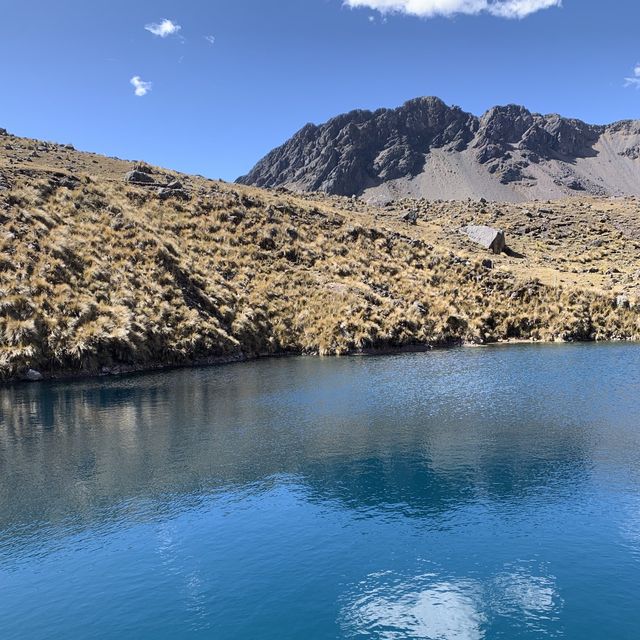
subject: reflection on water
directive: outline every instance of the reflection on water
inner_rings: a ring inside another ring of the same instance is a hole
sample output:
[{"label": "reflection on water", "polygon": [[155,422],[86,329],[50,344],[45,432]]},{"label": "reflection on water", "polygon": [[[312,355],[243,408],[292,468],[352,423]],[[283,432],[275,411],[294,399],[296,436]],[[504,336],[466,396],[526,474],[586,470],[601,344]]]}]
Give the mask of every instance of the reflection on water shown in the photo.
[{"label": "reflection on water", "polygon": [[429,574],[418,576],[407,582],[393,580],[392,575],[371,575],[365,592],[358,595],[354,601],[347,606],[344,615],[344,630],[346,634],[381,638],[387,640],[394,640],[402,638],[458,638],[462,640],[481,640],[484,636],[482,629],[487,619],[480,609],[481,605],[478,585],[471,582],[439,582],[436,575]]},{"label": "reflection on water", "polygon": [[94,381],[11,386],[0,389],[0,611],[9,638],[97,637],[333,638],[340,637],[466,639],[565,637],[569,638],[634,637],[640,623],[635,604],[638,598],[640,450],[640,349],[633,344],[474,349],[383,357],[332,359],[297,358]]},{"label": "reflection on water", "polygon": [[498,595],[494,605],[496,612],[505,615],[514,615],[518,617],[522,616],[526,624],[534,624],[536,620],[541,621],[550,619],[561,605],[561,599],[558,594],[555,579],[550,576],[536,576],[528,574],[525,569],[506,572],[498,576],[495,581],[495,585]]},{"label": "reflection on water", "polygon": [[486,576],[482,581],[475,579],[443,580],[444,568],[407,579],[396,577],[392,572],[374,573],[354,588],[354,593],[343,608],[342,615],[343,632],[349,636],[375,637],[391,640],[402,638],[418,638],[480,640],[484,638],[492,620],[509,619],[511,630],[523,625],[541,637],[552,637],[556,634],[545,623],[558,621],[562,603],[553,576],[532,576],[524,570],[506,571],[495,576]]}]

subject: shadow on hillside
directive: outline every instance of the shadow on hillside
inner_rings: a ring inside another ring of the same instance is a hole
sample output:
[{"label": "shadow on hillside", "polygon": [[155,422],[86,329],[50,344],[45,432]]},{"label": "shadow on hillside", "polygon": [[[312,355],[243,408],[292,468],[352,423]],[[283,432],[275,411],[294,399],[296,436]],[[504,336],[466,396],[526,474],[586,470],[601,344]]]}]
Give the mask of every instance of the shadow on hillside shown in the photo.
[{"label": "shadow on hillside", "polygon": [[504,249],[504,253],[510,257],[521,259],[525,258],[525,254],[519,253],[509,247],[505,247]]}]

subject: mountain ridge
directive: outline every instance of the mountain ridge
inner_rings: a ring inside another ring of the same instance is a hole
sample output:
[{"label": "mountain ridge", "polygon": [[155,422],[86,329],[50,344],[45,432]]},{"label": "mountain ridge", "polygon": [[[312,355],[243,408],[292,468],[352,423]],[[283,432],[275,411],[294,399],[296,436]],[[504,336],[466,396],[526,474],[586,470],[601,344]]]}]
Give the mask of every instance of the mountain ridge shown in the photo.
[{"label": "mountain ridge", "polygon": [[514,104],[492,107],[479,117],[456,106],[449,106],[436,96],[411,99],[396,109],[382,108],[374,111],[358,109],[337,116],[320,125],[308,123],[288,140],[261,159],[248,174],[237,179],[238,183],[269,188],[284,186],[296,191],[320,191],[333,195],[356,195],[386,201],[406,197],[456,199],[467,197],[512,201],[564,197],[580,192],[597,196],[640,195],[640,120],[622,120],[606,125],[588,124],[576,118],[566,118],[556,113],[543,115]]}]

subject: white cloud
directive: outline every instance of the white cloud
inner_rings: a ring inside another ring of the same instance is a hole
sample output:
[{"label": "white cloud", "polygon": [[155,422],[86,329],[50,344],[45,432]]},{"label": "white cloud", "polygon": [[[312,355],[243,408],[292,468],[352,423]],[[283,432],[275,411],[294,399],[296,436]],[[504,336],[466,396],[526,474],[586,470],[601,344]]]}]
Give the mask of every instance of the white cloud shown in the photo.
[{"label": "white cloud", "polygon": [[134,92],[136,96],[141,97],[145,96],[152,88],[152,82],[143,81],[140,76],[135,76],[131,78],[130,83],[134,88]]},{"label": "white cloud", "polygon": [[397,12],[427,18],[438,16],[450,17],[459,14],[475,15],[485,13],[504,18],[523,18],[540,10],[562,6],[562,0],[344,0],[344,4],[353,8],[364,7],[376,10],[382,13]]},{"label": "white cloud", "polygon": [[168,19],[164,19],[158,23],[152,23],[145,25],[145,29],[154,35],[165,38],[176,33],[181,30],[181,26]]},{"label": "white cloud", "polygon": [[216,40],[215,36],[211,35],[208,35],[204,36],[205,40],[211,45],[214,45]]},{"label": "white cloud", "polygon": [[640,63],[637,63],[633,70],[633,76],[625,78],[625,87],[634,86],[640,89]]}]

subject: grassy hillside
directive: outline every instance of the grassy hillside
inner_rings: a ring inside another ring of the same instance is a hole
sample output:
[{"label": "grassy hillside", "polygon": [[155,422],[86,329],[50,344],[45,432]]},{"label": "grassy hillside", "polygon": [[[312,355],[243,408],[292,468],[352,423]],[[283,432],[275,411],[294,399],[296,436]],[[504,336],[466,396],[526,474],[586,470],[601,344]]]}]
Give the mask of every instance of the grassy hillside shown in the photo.
[{"label": "grassy hillside", "polygon": [[[67,147],[0,135],[0,377],[21,377],[29,367],[46,375],[67,372],[106,372],[282,353],[342,354],[376,348],[524,339],[540,340],[637,339],[640,335],[637,286],[640,269],[639,203],[635,199],[566,201],[552,204],[511,205],[402,201],[380,209],[355,200],[258,190],[142,166],[157,186],[179,179],[182,189],[124,183],[123,177],[135,164],[76,151]],[[513,255],[493,256],[470,243],[457,230],[472,221],[504,227]],[[406,212],[415,210],[419,222],[413,226],[402,219]]]}]

